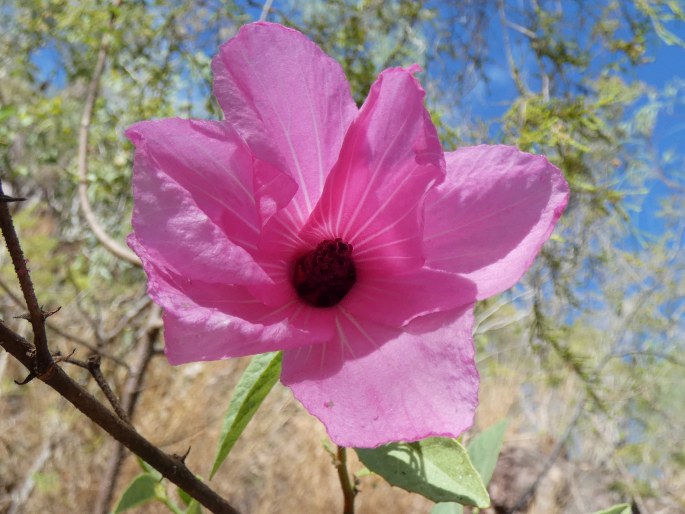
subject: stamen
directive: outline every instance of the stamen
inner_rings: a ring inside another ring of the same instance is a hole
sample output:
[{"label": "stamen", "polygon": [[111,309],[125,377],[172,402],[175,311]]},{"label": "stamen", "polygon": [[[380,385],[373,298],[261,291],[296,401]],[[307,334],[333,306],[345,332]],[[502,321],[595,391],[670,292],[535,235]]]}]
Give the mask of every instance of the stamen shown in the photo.
[{"label": "stamen", "polygon": [[352,258],[352,246],[338,238],[334,240],[325,240],[319,243],[315,249],[299,258],[294,267],[293,276],[293,284],[300,298],[312,305],[318,307],[330,307],[339,303],[353,286],[356,280],[356,272]]}]

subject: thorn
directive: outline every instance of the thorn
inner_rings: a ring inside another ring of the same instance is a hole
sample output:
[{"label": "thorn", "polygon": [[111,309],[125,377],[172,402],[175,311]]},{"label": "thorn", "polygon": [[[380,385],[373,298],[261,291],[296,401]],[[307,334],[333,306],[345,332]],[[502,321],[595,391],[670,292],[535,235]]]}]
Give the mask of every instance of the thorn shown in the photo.
[{"label": "thorn", "polygon": [[3,193],[1,194],[0,195],[0,202],[10,203],[13,202],[19,202],[27,200],[25,199],[27,198],[16,197],[12,197]]},{"label": "thorn", "polygon": [[19,385],[20,386],[28,384],[28,383],[38,376],[37,375],[34,371],[31,371],[23,381],[20,381],[14,380],[15,384]]},{"label": "thorn", "polygon": [[185,453],[182,455],[174,454],[171,456],[178,460],[183,464],[185,465],[185,461],[191,450],[191,446],[189,446]]},{"label": "thorn", "polygon": [[53,315],[61,310],[61,306],[58,306],[58,307],[52,310],[44,310],[41,306],[41,311],[44,319],[46,319],[49,317]]},{"label": "thorn", "polygon": [[63,356],[59,350],[58,350],[52,354],[53,357],[55,361],[55,363],[62,362],[69,362],[72,357],[75,354],[76,350],[75,348],[71,350],[71,351],[67,356]]},{"label": "thorn", "polygon": [[[52,310],[45,310],[41,306],[41,313],[44,320],[53,315],[61,310],[61,306],[59,306]],[[14,319],[23,319],[29,321],[31,321],[30,313],[23,313],[14,317]]]}]

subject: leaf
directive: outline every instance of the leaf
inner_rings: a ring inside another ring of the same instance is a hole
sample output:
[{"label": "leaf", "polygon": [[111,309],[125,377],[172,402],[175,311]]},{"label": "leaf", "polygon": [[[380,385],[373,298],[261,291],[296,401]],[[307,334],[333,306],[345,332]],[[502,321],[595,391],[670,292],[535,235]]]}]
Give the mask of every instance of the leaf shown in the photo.
[{"label": "leaf", "polygon": [[430,513],[431,514],[463,514],[464,510],[462,505],[458,503],[452,502],[444,502],[435,504]]},{"label": "leaf", "polygon": [[491,480],[499,455],[508,423],[507,420],[502,420],[483,431],[474,437],[468,445],[468,454],[474,467],[478,472],[484,484],[487,486]]},{"label": "leaf", "polygon": [[149,464],[139,457],[136,457],[140,467],[147,474],[153,477],[157,481],[161,481],[163,477],[161,473]]},{"label": "leaf", "polygon": [[253,357],[241,378],[235,389],[226,414],[224,420],[218,452],[209,479],[213,477],[230,452],[235,443],[269,392],[279,379],[282,360],[282,355],[278,352],[271,352]]},{"label": "leaf", "polygon": [[148,474],[141,474],[134,479],[122,495],[114,511],[114,514],[120,513],[135,507],[139,506],[156,499],[156,488],[158,481],[152,476]]},{"label": "leaf", "polygon": [[196,500],[192,500],[184,512],[186,514],[202,514],[202,510],[200,505]]},{"label": "leaf", "polygon": [[630,504],[618,504],[603,510],[594,512],[593,514],[631,514],[632,510]]},{"label": "leaf", "polygon": [[454,502],[484,508],[490,505],[489,497],[481,478],[469,459],[466,449],[457,440],[446,438],[430,438],[414,443],[394,443],[374,449],[355,449],[361,462],[372,471],[380,475],[391,484],[412,492],[418,493],[436,502]]}]

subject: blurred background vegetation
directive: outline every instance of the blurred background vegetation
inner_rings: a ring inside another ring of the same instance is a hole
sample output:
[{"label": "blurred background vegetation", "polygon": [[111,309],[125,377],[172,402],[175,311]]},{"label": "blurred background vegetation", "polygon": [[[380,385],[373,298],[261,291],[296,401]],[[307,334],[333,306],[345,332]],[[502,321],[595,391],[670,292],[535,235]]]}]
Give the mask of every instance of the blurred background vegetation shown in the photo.
[{"label": "blurred background vegetation", "polygon": [[[49,320],[52,348],[84,358],[95,351],[103,356],[103,370],[135,419],[136,426],[164,449],[181,453],[191,445],[190,468],[207,477],[224,409],[245,360],[170,367],[163,357],[158,314],[147,299],[143,271],[107,248],[93,230],[96,222],[121,248],[130,229],[132,148],[122,131],[136,120],[171,116],[221,118],[211,91],[210,61],[220,44],[268,9],[268,19],[300,29],[343,65],[359,104],[378,73],[387,66],[421,63],[428,104],[446,149],[478,143],[506,143],[549,156],[564,172],[573,190],[570,205],[542,255],[518,287],[477,307],[476,339],[482,384],[476,432],[507,416],[509,422],[505,445],[490,491],[498,512],[585,513],[625,500],[641,513],[685,513],[685,342],[685,260],[683,250],[685,227],[685,12],[681,0],[466,0],[459,2],[391,0],[274,1],[170,0],[2,0],[0,7],[0,172],[6,193],[28,198],[14,213],[42,304],[63,309]],[[19,369],[4,352],[0,354],[0,513],[106,512],[137,466],[83,417],[38,384],[16,387]],[[247,430],[225,467],[211,483],[240,509],[252,513],[340,511],[341,495],[323,443],[325,432],[279,385]],[[430,503],[365,476],[357,505],[360,512],[430,512]],[[18,291],[7,252],[0,253],[0,309],[5,322],[22,329]],[[76,367],[69,372],[88,384],[88,373]],[[164,512],[153,504],[139,512]]]}]

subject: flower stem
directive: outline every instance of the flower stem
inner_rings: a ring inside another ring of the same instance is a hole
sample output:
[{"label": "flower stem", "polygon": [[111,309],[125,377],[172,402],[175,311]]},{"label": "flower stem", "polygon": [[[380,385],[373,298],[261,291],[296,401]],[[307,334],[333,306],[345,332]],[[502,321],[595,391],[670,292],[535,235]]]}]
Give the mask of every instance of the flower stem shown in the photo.
[{"label": "flower stem", "polygon": [[347,468],[347,461],[346,448],[338,446],[337,452],[336,465],[337,470],[343,492],[344,502],[343,514],[354,514],[354,501],[358,491],[355,485],[352,484]]}]

